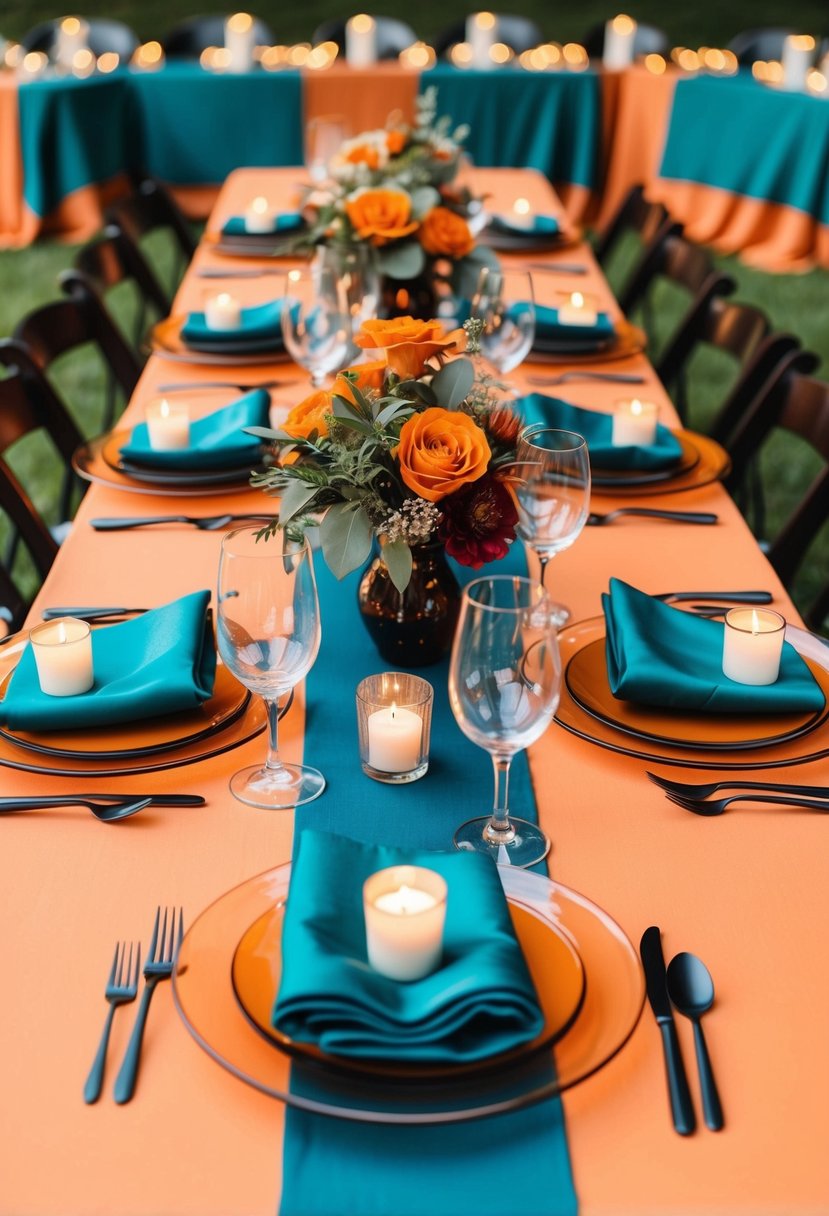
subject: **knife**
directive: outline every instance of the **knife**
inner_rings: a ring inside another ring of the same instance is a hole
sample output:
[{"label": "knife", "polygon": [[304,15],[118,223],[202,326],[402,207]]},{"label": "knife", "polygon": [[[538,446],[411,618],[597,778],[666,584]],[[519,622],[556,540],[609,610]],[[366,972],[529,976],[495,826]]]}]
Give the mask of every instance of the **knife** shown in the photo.
[{"label": "knife", "polygon": [[640,944],[640,954],[645,972],[647,995],[662,1037],[674,1129],[681,1135],[690,1135],[695,1130],[696,1122],[667,988],[666,973],[659,926],[650,926],[643,935]]}]

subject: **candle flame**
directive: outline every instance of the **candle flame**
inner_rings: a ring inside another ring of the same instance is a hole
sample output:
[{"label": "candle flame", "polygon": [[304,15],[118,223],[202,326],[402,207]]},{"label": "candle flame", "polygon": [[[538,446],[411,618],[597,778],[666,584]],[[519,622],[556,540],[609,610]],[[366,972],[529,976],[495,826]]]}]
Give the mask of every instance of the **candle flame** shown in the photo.
[{"label": "candle flame", "polygon": [[355,15],[352,19],[350,23],[353,30],[360,33],[366,33],[374,29],[375,23],[372,17],[367,14],[364,13]]},{"label": "candle flame", "polygon": [[162,399],[159,404],[159,416],[166,419],[171,416],[171,407],[169,401],[165,399]]},{"label": "candle flame", "polygon": [[630,35],[636,30],[636,23],[631,17],[626,14],[619,14],[612,20],[612,26],[615,32],[624,35]]},{"label": "candle flame", "polygon": [[513,207],[514,213],[521,215],[529,215],[531,208],[530,203],[527,199],[522,197],[515,200]]},{"label": "candle flame", "polygon": [[222,292],[218,294],[216,303],[224,308],[234,303],[233,297],[228,292]]},{"label": "candle flame", "polygon": [[228,28],[235,32],[244,33],[250,30],[253,25],[253,19],[251,15],[245,12],[238,12],[230,17],[227,22]]},{"label": "candle flame", "polygon": [[643,407],[642,402],[638,399],[633,399],[630,404],[630,413],[636,415],[640,415],[643,411]]},{"label": "candle flame", "polygon": [[251,202],[251,210],[260,215],[264,215],[267,211],[268,207],[267,199],[262,196],[258,196]]},{"label": "candle flame", "polygon": [[585,301],[583,293],[575,291],[571,294],[570,303],[573,308],[579,309],[584,307]]},{"label": "candle flame", "polygon": [[71,16],[63,19],[61,23],[61,29],[67,36],[76,36],[80,33],[81,27],[80,20],[76,17]]},{"label": "candle flame", "polygon": [[486,11],[481,11],[476,14],[474,18],[474,22],[477,28],[482,29],[494,29],[496,22],[495,16],[492,12]]}]

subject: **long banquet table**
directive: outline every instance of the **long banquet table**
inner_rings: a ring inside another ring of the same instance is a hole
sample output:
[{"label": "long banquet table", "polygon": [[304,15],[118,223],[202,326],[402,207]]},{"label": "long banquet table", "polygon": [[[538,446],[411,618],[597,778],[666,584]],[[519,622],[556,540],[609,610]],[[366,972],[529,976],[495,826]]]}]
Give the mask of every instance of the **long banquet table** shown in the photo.
[{"label": "long banquet table", "polygon": [[[684,948],[702,955],[714,976],[718,999],[705,1024],[726,1115],[725,1131],[680,1138],[671,1130],[659,1034],[647,1008],[627,1046],[603,1070],[562,1097],[580,1212],[587,1216],[752,1213],[816,1216],[829,1210],[824,1140],[829,1040],[820,1028],[829,997],[822,908],[829,872],[824,816],[790,811],[734,812],[706,821],[671,805],[644,777],[645,763],[601,750],[554,725],[531,751],[530,762],[541,823],[552,837],[551,874],[607,909],[635,943],[652,922],[663,929],[666,957]],[[18,1215],[68,1213],[272,1216],[279,1206],[284,1107],[225,1073],[193,1042],[175,1012],[169,983],[160,986],[150,1013],[137,1096],[123,1108],[111,1101],[111,1082],[127,1042],[132,1015],[115,1017],[106,1094],[92,1107],[80,1097],[104,1019],[103,987],[116,938],[147,940],[156,903],[182,904],[188,925],[211,900],[252,875],[290,858],[294,815],[253,811],[233,801],[226,787],[230,773],[263,755],[262,735],[233,753],[174,771],[101,782],[104,787],[203,793],[208,805],[198,810],[147,809],[124,826],[101,827],[84,811],[9,816],[1,825],[0,876],[4,913],[0,1034],[3,1081],[0,1210]],[[718,526],[698,529],[638,519],[590,529],[550,566],[551,583],[579,620],[595,614],[610,574],[650,591],[703,587],[772,589],[776,607],[796,621],[793,607],[727,494],[715,484],[647,503],[718,512]],[[89,528],[91,516],[178,513],[183,500],[130,494],[93,484],[32,613],[54,603],[160,604],[186,592],[214,586],[221,535],[174,527],[106,535]],[[301,171],[250,169],[233,173],[220,193],[208,230],[260,193],[287,204]],[[220,404],[220,394],[197,391],[217,371],[151,357],[124,420],[135,423],[159,382],[191,379],[195,399]],[[541,175],[503,170],[473,175],[500,208],[525,195],[539,211],[558,205]],[[178,312],[200,305],[202,287],[196,269],[231,264],[203,241],[175,303]],[[307,390],[299,369],[281,364],[244,369],[244,378],[284,379],[273,399],[291,405]],[[3,794],[94,788],[95,781],[40,779],[3,768]],[[185,501],[194,514],[258,510],[260,495],[248,490]],[[620,387],[573,382],[560,392],[577,405],[609,407]],[[659,402],[668,421],[676,416],[644,353],[620,365],[647,377],[641,392]],[[611,311],[617,309],[586,245],[562,255],[590,265],[586,284]],[[304,711],[301,697],[285,721],[282,743],[288,756],[301,755]],[[272,295],[274,279],[238,280],[232,287],[249,304]],[[679,1033],[693,1093],[698,1095],[690,1025],[680,1018]],[[540,299],[585,281],[538,274],[535,281]],[[827,781],[826,760],[784,771],[800,781]],[[342,646],[357,623],[355,615],[322,623]],[[330,793],[318,803],[321,820],[338,820]],[[488,1124],[479,1124],[480,1169],[486,1169]],[[599,511],[631,500],[595,498]],[[411,1185],[430,1163],[413,1161]],[[325,753],[310,758],[325,771]]]}]

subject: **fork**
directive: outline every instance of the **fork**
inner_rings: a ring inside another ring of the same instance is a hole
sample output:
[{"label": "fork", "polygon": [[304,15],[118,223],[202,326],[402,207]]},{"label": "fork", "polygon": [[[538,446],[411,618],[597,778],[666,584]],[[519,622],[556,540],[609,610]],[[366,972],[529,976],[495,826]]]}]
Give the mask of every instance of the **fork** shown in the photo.
[{"label": "fork", "polygon": [[704,799],[724,789],[753,790],[768,792],[784,792],[790,794],[818,798],[829,798],[829,786],[817,786],[764,782],[742,781],[737,780],[706,783],[686,783],[670,780],[646,770],[647,777],[655,784],[667,792],[699,799]]},{"label": "fork", "polygon": [[525,376],[528,382],[535,385],[550,386],[565,384],[572,381],[583,380],[613,383],[636,384],[644,383],[646,379],[643,375],[632,373],[593,372],[585,370],[566,372],[554,375],[546,375],[532,374]]},{"label": "fork", "polygon": [[110,1004],[99,1046],[83,1090],[84,1101],[88,1104],[96,1102],[100,1095],[103,1082],[106,1057],[113,1018],[117,1006],[130,1003],[136,999],[141,965],[141,943],[129,943],[129,954],[127,958],[127,942],[116,944],[112,966],[105,989],[105,999]]},{"label": "fork", "polygon": [[205,517],[195,517],[184,515],[145,517],[97,518],[90,520],[91,527],[97,531],[117,531],[171,523],[178,523],[193,526],[200,530],[209,531],[217,531],[232,522],[254,520],[268,521],[274,519],[274,514],[262,513],[254,514],[227,514]]},{"label": "fork", "polygon": [[236,383],[223,381],[201,382],[192,381],[188,382],[178,382],[156,385],[156,392],[165,393],[180,391],[187,391],[194,393],[203,389],[233,389],[243,392],[252,391],[259,388],[268,389],[285,383],[281,380],[272,380],[255,383]]},{"label": "fork", "polygon": [[147,959],[143,971],[145,983],[137,1016],[128,1047],[114,1087],[115,1102],[122,1105],[130,1100],[134,1092],[146,1019],[153,994],[158,983],[171,977],[176,955],[183,937],[183,909],[165,908],[158,906]]},{"label": "fork", "polygon": [[781,807],[799,807],[829,813],[829,796],[821,800],[795,797],[788,794],[771,795],[755,794],[736,794],[723,799],[709,801],[687,797],[676,793],[666,792],[668,800],[683,808],[703,817],[711,817],[721,815],[731,803],[742,802],[769,804]]},{"label": "fork", "polygon": [[266,276],[285,276],[286,272],[284,269],[266,268],[229,270],[212,267],[200,269],[196,273],[196,277],[206,279],[224,279],[228,278],[251,279]]},{"label": "fork", "polygon": [[679,523],[705,525],[710,525],[718,523],[718,516],[713,513],[677,511],[636,507],[622,507],[603,514],[597,513],[589,513],[587,520],[588,525],[599,526],[611,523],[620,517],[629,516],[637,516],[671,521]]}]

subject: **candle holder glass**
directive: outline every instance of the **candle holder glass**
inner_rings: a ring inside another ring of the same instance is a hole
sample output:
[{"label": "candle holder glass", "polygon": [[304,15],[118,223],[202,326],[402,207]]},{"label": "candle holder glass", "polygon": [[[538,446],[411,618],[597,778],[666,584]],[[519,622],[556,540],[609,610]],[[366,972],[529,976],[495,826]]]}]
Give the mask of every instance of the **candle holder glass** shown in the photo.
[{"label": "candle holder glass", "polygon": [[412,782],[424,776],[428,769],[433,690],[428,681],[409,673],[388,672],[364,678],[357,687],[356,700],[361,768],[366,775],[382,783],[399,784]]},{"label": "candle holder glass", "polygon": [[501,375],[511,372],[522,363],[529,353],[535,338],[536,315],[532,279],[530,272],[484,266],[481,270],[470,313],[483,322],[480,344],[482,354]]},{"label": "candle holder glass", "polygon": [[92,688],[94,681],[93,659],[90,623],[73,617],[66,617],[58,620],[42,623],[31,630],[29,636],[34,656],[40,687],[43,693],[53,696],[70,696],[82,694]]},{"label": "candle holder glass", "polygon": [[729,679],[738,683],[753,686],[763,686],[775,683],[778,678],[786,625],[785,617],[772,610],[741,608],[726,612],[723,639],[723,673]]},{"label": "candle holder glass", "polygon": [[427,868],[404,864],[386,868],[371,875],[363,884],[363,900],[368,961],[373,969],[390,978],[398,980],[415,980],[431,973],[440,965],[448,888],[445,879],[438,873]]}]

